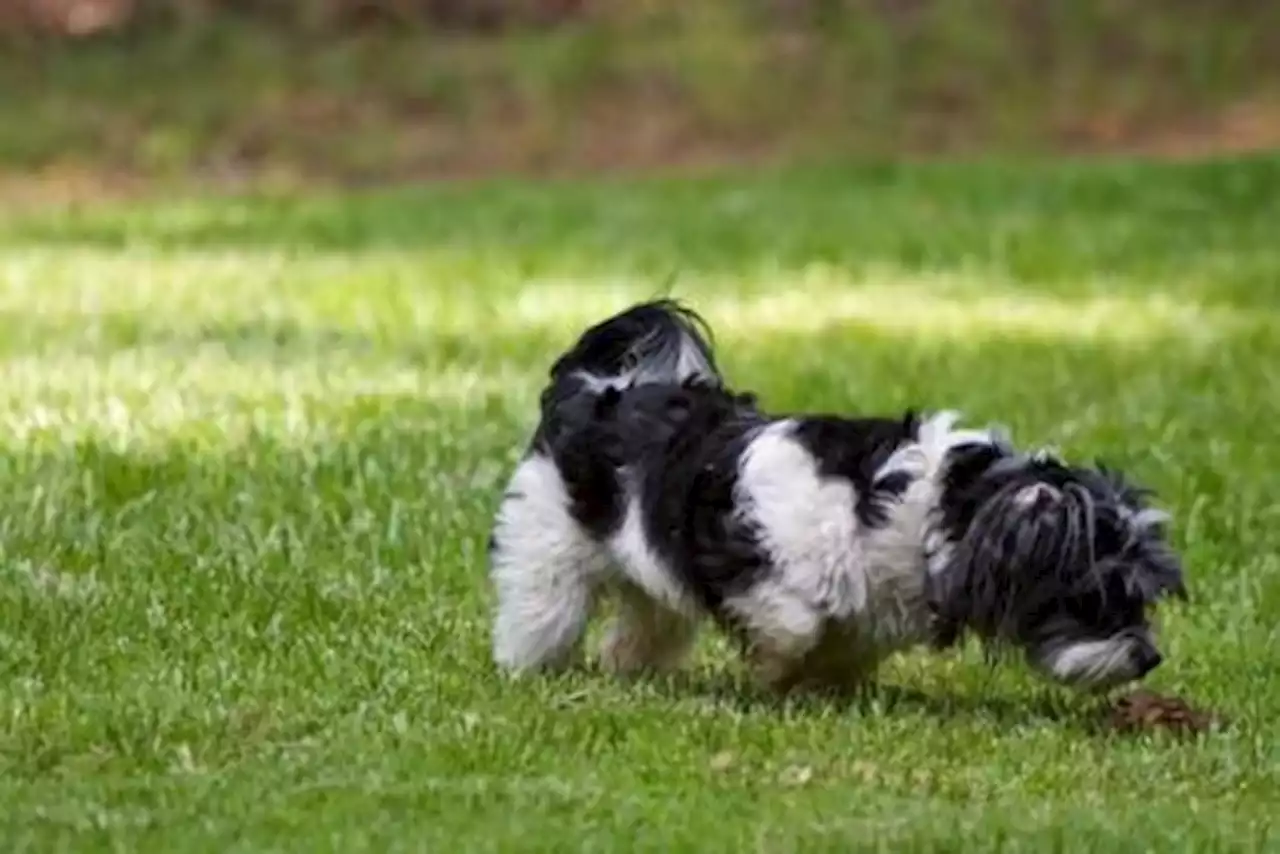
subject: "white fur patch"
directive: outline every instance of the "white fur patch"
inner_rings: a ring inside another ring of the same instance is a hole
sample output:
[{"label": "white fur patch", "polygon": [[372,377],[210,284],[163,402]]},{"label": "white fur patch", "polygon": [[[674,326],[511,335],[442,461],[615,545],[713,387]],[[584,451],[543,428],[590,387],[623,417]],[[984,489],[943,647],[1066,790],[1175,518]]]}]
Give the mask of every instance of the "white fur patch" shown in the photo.
[{"label": "white fur patch", "polygon": [[874,477],[879,480],[890,474],[906,472],[913,480],[896,511],[891,517],[891,525],[903,542],[908,544],[913,536],[921,544],[931,573],[941,572],[949,563],[951,547],[944,532],[938,526],[936,517],[942,482],[949,457],[955,449],[966,445],[981,444],[997,446],[1009,443],[1007,433],[1002,429],[956,429],[960,414],[946,409],[927,418],[921,424],[917,441],[904,446],[894,453]]},{"label": "white fur patch", "polygon": [[[693,377],[711,378],[715,377],[716,373],[702,351],[697,345],[693,339],[688,336],[682,336],[676,358],[675,371],[677,380],[682,382]],[[642,364],[639,382],[651,381],[644,375]],[[669,381],[669,377],[659,376],[656,381],[660,382]]]},{"label": "white fur patch", "polygon": [[810,614],[791,613],[791,609],[814,610],[841,620],[866,605],[867,591],[862,573],[857,571],[859,547],[855,511],[856,495],[852,484],[842,479],[820,477],[817,460],[793,436],[795,421],[782,421],[765,428],[751,441],[740,463],[737,503],[757,526],[760,542],[775,566],[768,585],[776,587],[773,606],[761,602],[771,613],[760,616],[790,631],[811,624]]},{"label": "white fur patch", "polygon": [[1065,683],[1083,687],[1112,685],[1132,679],[1138,675],[1132,659],[1132,651],[1136,641],[1123,635],[1101,640],[1082,641],[1066,645],[1054,650],[1039,664],[1053,677]]},{"label": "white fur patch", "polygon": [[956,411],[942,411],[927,418],[921,423],[916,441],[905,445],[893,454],[875,475],[877,480],[894,473],[905,472],[913,476],[934,479],[939,478],[950,453],[958,447],[975,444],[996,445],[1000,440],[999,436],[991,430],[975,429],[955,429],[961,416]]},{"label": "white fur patch", "polygon": [[1061,493],[1056,489],[1048,484],[1042,483],[1035,483],[1022,488],[1013,495],[1012,500],[1013,504],[1021,510],[1030,510],[1040,503],[1042,499],[1055,500],[1061,498]]},{"label": "white fur patch", "polygon": [[639,497],[629,490],[626,512],[622,526],[609,541],[609,548],[615,559],[625,570],[627,578],[651,597],[671,610],[683,613],[697,613],[697,606],[665,561],[654,552],[644,530],[643,513]]},{"label": "white fur patch", "polygon": [[669,383],[681,383],[695,377],[710,379],[716,378],[716,372],[695,340],[690,335],[681,335],[674,354],[669,349],[643,354],[644,348],[651,343],[650,339],[638,341],[634,348],[634,364],[614,375],[603,376],[580,370],[576,375],[585,382],[592,393],[599,393],[607,389],[623,389],[638,385]]},{"label": "white fur patch", "polygon": [[[816,459],[793,436],[795,422],[781,422],[764,429],[750,444],[741,462],[738,503],[758,527],[761,543],[772,559],[774,571],[746,592],[725,603],[755,631],[769,639],[775,654],[800,657],[815,647],[830,620],[840,622],[848,640],[850,660],[865,661],[918,642],[928,631],[925,579],[931,568],[945,566],[947,543],[933,523],[943,476],[951,450],[967,444],[994,444],[999,440],[987,430],[956,429],[957,414],[945,411],[923,421],[917,439],[894,452],[874,477],[875,482],[894,473],[906,473],[912,479],[901,497],[889,505],[885,524],[866,529],[857,522],[855,489],[847,479],[821,477]],[[937,560],[931,566],[927,556],[936,553]]]},{"label": "white fur patch", "polygon": [[585,628],[594,587],[607,567],[607,554],[571,516],[565,485],[552,459],[536,453],[522,461],[514,473],[496,519],[490,574],[497,596],[497,611],[493,637],[493,655],[498,664],[514,671],[562,662],[577,644]]},{"label": "white fur patch", "polygon": [[1168,523],[1171,517],[1169,513],[1163,510],[1156,508],[1145,508],[1132,515],[1131,522],[1134,527],[1140,530],[1144,530]]}]

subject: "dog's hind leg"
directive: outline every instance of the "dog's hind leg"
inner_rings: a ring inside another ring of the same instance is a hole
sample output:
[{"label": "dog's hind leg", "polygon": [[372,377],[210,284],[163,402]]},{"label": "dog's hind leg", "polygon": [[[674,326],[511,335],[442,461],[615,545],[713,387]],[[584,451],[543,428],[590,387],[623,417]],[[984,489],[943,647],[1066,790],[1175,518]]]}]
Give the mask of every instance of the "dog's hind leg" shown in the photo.
[{"label": "dog's hind leg", "polygon": [[490,578],[496,592],[497,606],[492,640],[494,661],[504,669],[515,672],[562,666],[572,661],[588,622],[595,590],[609,563],[604,548],[573,518],[565,485],[556,464],[547,457],[536,453],[523,460],[514,474],[498,513],[490,546]]},{"label": "dog's hind leg", "polygon": [[619,587],[618,613],[605,635],[601,648],[601,664],[617,674],[628,675],[649,671],[665,671],[678,667],[696,638],[698,623],[697,615],[674,610],[656,601],[634,584],[624,583]]}]

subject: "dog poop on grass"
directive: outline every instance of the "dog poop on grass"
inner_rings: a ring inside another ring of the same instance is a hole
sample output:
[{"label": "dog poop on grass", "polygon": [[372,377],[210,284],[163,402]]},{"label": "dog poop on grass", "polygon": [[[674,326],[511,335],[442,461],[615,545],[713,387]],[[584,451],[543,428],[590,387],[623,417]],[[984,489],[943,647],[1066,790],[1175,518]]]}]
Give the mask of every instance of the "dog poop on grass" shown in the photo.
[{"label": "dog poop on grass", "polygon": [[1194,708],[1180,698],[1158,694],[1144,689],[1139,689],[1118,699],[1110,708],[1109,723],[1117,731],[1131,733],[1146,730],[1167,729],[1181,735],[1189,735],[1207,731],[1221,725],[1222,721],[1220,717],[1210,712]]}]

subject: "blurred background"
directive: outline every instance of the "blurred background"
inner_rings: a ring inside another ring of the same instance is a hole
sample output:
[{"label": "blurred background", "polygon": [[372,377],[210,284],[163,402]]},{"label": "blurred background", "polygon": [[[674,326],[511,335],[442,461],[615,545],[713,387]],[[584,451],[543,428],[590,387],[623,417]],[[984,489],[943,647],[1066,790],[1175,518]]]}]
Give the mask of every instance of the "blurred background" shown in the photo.
[{"label": "blurred background", "polygon": [[667,169],[833,157],[908,158],[955,155],[1110,154],[1182,157],[1261,149],[1280,143],[1280,2],[1259,0],[629,0],[0,0],[0,192],[5,200],[130,191],[167,181],[222,186],[357,185],[515,173],[549,174]]}]

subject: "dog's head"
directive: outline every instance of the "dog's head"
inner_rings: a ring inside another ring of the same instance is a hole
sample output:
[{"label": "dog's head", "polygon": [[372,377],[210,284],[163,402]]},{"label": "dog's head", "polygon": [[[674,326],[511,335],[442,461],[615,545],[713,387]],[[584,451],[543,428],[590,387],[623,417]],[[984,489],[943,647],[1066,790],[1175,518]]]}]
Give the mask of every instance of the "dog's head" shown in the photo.
[{"label": "dog's head", "polygon": [[1165,537],[1165,513],[1147,506],[1150,492],[1131,485],[1118,473],[1107,469],[1070,466],[1049,455],[1021,456],[994,445],[959,449],[946,477],[939,507],[946,543],[931,576],[930,600],[935,613],[938,644],[950,645],[969,629],[987,641],[1020,647],[1035,668],[1057,681],[1084,689],[1103,689],[1144,676],[1162,662],[1149,619],[1153,605],[1166,596],[1186,597],[1181,564]]}]

